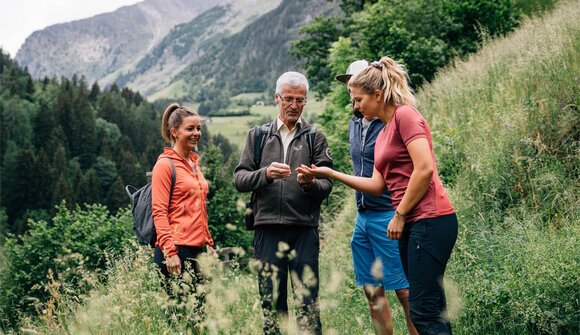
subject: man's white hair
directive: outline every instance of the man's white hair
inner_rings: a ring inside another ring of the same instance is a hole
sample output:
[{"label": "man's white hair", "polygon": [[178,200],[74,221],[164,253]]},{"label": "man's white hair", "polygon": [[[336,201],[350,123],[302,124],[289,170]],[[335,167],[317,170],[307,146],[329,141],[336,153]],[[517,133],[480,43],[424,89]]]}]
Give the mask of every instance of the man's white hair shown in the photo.
[{"label": "man's white hair", "polygon": [[306,87],[305,88],[308,94],[309,86],[308,81],[306,77],[302,74],[298,72],[292,71],[288,71],[290,72],[286,72],[279,77],[276,83],[276,93],[281,96],[282,90],[284,85],[288,85],[294,88]]}]

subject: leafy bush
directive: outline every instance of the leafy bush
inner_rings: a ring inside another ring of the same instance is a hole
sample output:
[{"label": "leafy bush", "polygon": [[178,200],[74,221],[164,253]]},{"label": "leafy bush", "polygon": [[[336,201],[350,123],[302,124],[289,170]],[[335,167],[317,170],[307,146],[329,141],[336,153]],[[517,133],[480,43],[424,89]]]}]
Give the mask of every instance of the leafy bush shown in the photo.
[{"label": "leafy bush", "polygon": [[243,220],[242,222],[244,206],[239,204],[239,194],[235,189],[232,180],[233,170],[237,162],[237,155],[224,157],[219,147],[215,146],[209,146],[205,149],[204,156],[204,175],[210,186],[210,190],[207,201],[207,208],[209,220],[209,228],[215,243],[221,247],[240,247],[246,250],[250,249],[252,235],[250,231],[245,230]]},{"label": "leafy bush", "polygon": [[105,268],[107,255],[115,255],[126,249],[133,237],[131,219],[129,211],[121,211],[115,216],[110,215],[103,205],[90,205],[84,210],[78,206],[73,210],[68,210],[63,202],[57,209],[57,213],[50,225],[45,221],[30,221],[28,232],[18,237],[10,236],[5,241],[4,250],[8,271],[3,271],[0,286],[0,315],[3,326],[14,325],[21,313],[32,314],[39,305],[33,302],[45,303],[49,295],[45,288],[47,283],[49,270],[53,272],[56,280],[66,282],[75,288],[77,295],[85,290],[83,274],[87,271],[93,271],[97,274]]}]

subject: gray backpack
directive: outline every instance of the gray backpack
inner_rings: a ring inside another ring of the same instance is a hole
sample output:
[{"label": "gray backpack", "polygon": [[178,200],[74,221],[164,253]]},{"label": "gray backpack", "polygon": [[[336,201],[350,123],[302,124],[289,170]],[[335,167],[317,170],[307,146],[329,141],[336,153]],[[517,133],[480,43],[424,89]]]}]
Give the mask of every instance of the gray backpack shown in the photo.
[{"label": "gray backpack", "polygon": [[[152,214],[152,196],[151,183],[149,183],[139,189],[131,185],[127,185],[125,189],[131,200],[132,208],[132,213],[135,233],[138,240],[142,245],[150,245],[151,247],[155,247],[157,236]],[[172,178],[169,199],[170,204],[176,180],[176,171],[174,163],[171,158],[166,158],[171,161],[172,171]]]}]

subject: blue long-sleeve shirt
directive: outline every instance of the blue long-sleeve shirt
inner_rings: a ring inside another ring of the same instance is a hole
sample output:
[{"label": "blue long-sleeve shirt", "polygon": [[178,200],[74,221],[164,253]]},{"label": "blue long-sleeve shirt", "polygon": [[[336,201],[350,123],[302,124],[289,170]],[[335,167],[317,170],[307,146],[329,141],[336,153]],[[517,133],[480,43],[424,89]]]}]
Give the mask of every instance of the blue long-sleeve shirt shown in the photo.
[{"label": "blue long-sleeve shirt", "polygon": [[[373,172],[374,162],[374,148],[377,137],[384,125],[380,119],[373,119],[370,123],[363,142],[363,119],[355,117],[353,117],[349,124],[349,136],[350,152],[355,176],[367,177],[371,177]],[[357,191],[356,196],[357,205],[359,210],[363,210],[368,209],[385,211],[394,209],[391,200],[390,193],[387,189],[381,196],[375,196],[370,194]]]}]

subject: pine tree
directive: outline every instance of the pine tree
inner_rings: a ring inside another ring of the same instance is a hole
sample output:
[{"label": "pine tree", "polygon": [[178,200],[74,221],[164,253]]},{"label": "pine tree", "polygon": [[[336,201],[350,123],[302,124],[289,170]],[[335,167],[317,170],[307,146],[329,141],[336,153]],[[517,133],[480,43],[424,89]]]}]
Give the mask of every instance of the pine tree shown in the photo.
[{"label": "pine tree", "polygon": [[108,207],[111,212],[116,212],[120,208],[127,207],[129,204],[129,198],[125,190],[125,184],[119,175],[108,191],[106,198],[106,202]]},{"label": "pine tree", "polygon": [[78,194],[78,203],[84,204],[88,204],[101,203],[102,201],[101,195],[102,193],[101,185],[100,185],[96,171],[90,167],[83,176],[80,183]]},{"label": "pine tree", "polygon": [[[35,169],[35,161],[32,150],[29,146],[25,146],[17,151],[14,164],[14,168],[11,172],[11,179],[7,181],[7,193],[2,196],[6,198],[7,214],[13,220],[22,216],[25,212],[27,208],[35,208],[38,201],[38,193],[29,191],[35,189],[33,184],[38,176]],[[18,227],[13,227],[12,231],[20,233],[23,232],[23,226]]]},{"label": "pine tree", "polygon": [[59,145],[54,151],[54,154],[52,164],[54,173],[53,178],[53,180],[57,180],[60,174],[64,172],[66,172],[67,166],[67,159],[64,147],[63,145]]},{"label": "pine tree", "polygon": [[89,93],[83,76],[78,83],[73,102],[73,119],[70,120],[71,126],[71,140],[70,144],[72,156],[78,156],[83,169],[88,168],[93,162],[96,156],[97,139],[96,134],[96,127],[95,114],[91,107],[89,100]]},{"label": "pine tree", "polygon": [[96,82],[92,85],[91,90],[89,95],[89,99],[92,104],[95,105],[97,102],[101,91],[99,86],[97,82]]},{"label": "pine tree", "polygon": [[136,185],[140,185],[144,179],[139,178],[139,173],[136,169],[136,160],[134,156],[130,151],[121,148],[119,155],[118,155],[116,164],[119,174],[123,180],[130,184]]},{"label": "pine tree", "polygon": [[74,141],[72,128],[73,126],[74,115],[73,108],[73,94],[71,84],[69,80],[65,78],[63,78],[53,106],[57,124],[61,127],[64,135],[63,140],[64,140],[63,144],[67,152],[71,153],[71,142]]},{"label": "pine tree", "polygon": [[52,177],[53,173],[47,153],[44,149],[40,149],[37,156],[34,168],[38,176],[31,181],[34,185],[32,188],[37,196],[37,203],[35,204],[35,208],[44,209],[48,209],[51,203],[52,197],[52,188],[53,182]]},{"label": "pine tree", "polygon": [[53,151],[56,146],[57,142],[55,138],[54,129],[56,126],[56,121],[53,114],[52,110],[49,110],[48,102],[41,100],[39,104],[39,109],[34,119],[34,123],[33,127],[34,131],[34,144],[37,149],[44,149],[47,151]]},{"label": "pine tree", "polygon": [[53,208],[57,205],[61,203],[62,200],[65,200],[66,205],[69,209],[73,207],[72,189],[64,174],[65,173],[60,173],[60,174],[53,190],[51,203]]}]

